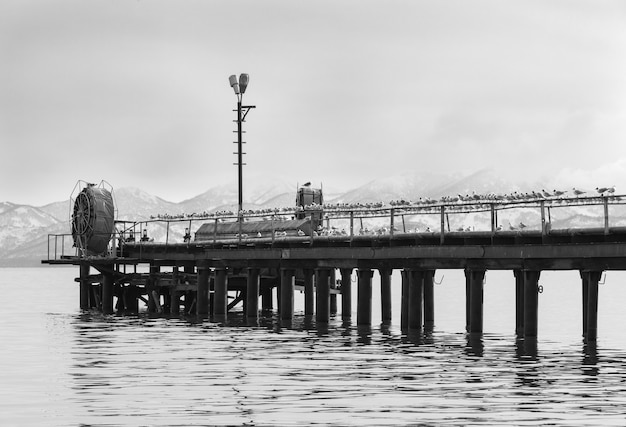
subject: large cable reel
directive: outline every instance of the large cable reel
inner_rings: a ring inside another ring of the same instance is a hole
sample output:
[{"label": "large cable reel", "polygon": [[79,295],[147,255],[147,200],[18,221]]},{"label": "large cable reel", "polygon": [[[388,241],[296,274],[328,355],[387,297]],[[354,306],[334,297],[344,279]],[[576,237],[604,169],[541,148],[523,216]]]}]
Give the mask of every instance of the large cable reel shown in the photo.
[{"label": "large cable reel", "polygon": [[[106,254],[114,228],[115,212],[112,194],[112,189],[106,189],[103,181],[98,185],[85,183],[82,189],[75,198],[71,210],[71,228],[74,247],[78,248],[81,256]],[[79,187],[80,181],[75,190]]]}]

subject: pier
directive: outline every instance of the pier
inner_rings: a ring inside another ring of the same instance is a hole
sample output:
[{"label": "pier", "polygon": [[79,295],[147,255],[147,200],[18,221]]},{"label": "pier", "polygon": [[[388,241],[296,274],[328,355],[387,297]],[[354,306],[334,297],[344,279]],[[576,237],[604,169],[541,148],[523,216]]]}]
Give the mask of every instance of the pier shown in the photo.
[{"label": "pier", "polygon": [[[489,199],[398,202],[391,204],[316,206],[302,208],[251,212],[159,217],[137,222],[117,221],[107,254],[95,256],[69,252],[68,235],[49,235],[49,257],[41,262],[52,265],[67,264],[79,266],[80,307],[110,313],[138,313],[141,304],[150,313],[189,314],[222,318],[239,304],[247,318],[256,319],[262,311],[277,310],[282,321],[294,316],[294,299],[300,289],[304,297],[304,314],[314,316],[317,323],[328,323],[335,313],[345,320],[353,320],[352,294],[357,293],[356,320],[357,325],[371,325],[372,311],[379,308],[383,322],[391,322],[392,306],[400,305],[402,330],[417,331],[432,328],[436,321],[434,301],[434,277],[437,270],[458,269],[465,271],[466,331],[475,335],[483,333],[483,312],[485,308],[483,302],[484,279],[489,270],[509,270],[515,297],[516,322],[510,328],[522,337],[537,337],[539,280],[543,270],[576,270],[580,272],[580,291],[583,296],[582,317],[584,338],[593,341],[597,338],[598,286],[604,271],[626,269],[626,226],[612,224],[610,212],[626,210],[624,196],[603,196],[582,198],[532,198],[520,200]],[[597,226],[560,228],[555,213],[560,209],[591,209],[597,212]],[[288,234],[285,223],[321,212],[323,227]],[[528,212],[537,222],[524,225],[503,227],[504,219],[512,210]],[[401,271],[401,301],[392,301],[391,275],[394,270]],[[377,274],[381,284],[380,307],[372,307],[372,278]],[[460,218],[467,220],[469,214],[481,227],[450,227]],[[377,224],[377,231],[365,231],[364,221]],[[226,224],[230,234],[218,234],[219,224]],[[411,224],[437,224],[418,229]],[[159,230],[162,238],[149,238]],[[357,278],[354,290],[351,278],[354,273]],[[262,230],[253,235],[245,231]]]}]

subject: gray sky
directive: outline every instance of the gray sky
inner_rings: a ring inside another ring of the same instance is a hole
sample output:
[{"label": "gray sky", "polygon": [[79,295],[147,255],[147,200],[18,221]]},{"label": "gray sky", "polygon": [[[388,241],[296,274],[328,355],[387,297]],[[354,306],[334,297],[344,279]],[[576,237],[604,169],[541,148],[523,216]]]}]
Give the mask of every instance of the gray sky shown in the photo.
[{"label": "gray sky", "polygon": [[616,185],[626,193],[626,1],[480,1],[456,0],[208,1],[172,0],[104,1],[2,0],[0,8],[0,200],[39,205],[68,198],[77,180],[108,181],[115,187],[135,186],[174,202],[197,195],[217,183],[236,182],[234,122],[236,98],[228,83],[229,74],[250,73],[250,83],[243,102],[258,106],[247,116],[244,178],[268,173],[283,176],[294,183],[312,180],[332,187],[347,188],[409,170],[471,171],[493,166],[517,178],[527,176],[556,176],[569,185]]}]

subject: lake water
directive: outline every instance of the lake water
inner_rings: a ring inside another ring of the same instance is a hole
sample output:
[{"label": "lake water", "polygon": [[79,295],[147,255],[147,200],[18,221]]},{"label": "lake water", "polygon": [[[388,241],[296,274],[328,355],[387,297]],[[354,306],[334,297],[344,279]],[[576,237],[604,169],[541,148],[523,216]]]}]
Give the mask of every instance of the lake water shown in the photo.
[{"label": "lake water", "polygon": [[[296,293],[296,316],[291,324],[282,324],[275,315],[261,318],[257,324],[247,325],[239,311],[220,323],[194,317],[112,316],[80,311],[76,268],[46,267],[26,269],[0,269],[1,308],[0,313],[0,425],[109,426],[162,425],[466,425],[624,425],[626,418],[626,273],[608,272],[600,289],[597,345],[586,345],[582,338],[580,277],[577,272],[542,272],[540,283],[545,289],[539,297],[539,338],[531,343],[515,337],[514,277],[511,272],[488,271],[485,286],[484,334],[473,338],[465,334],[465,281],[462,271],[437,271],[435,291],[435,326],[432,333],[405,335],[399,329],[400,277],[394,272],[394,319],[390,326],[381,326],[378,301],[374,301],[372,328],[344,324],[337,315],[328,326],[316,328],[314,320],[302,317],[303,297]],[[374,294],[379,291],[378,276],[374,275]]]}]

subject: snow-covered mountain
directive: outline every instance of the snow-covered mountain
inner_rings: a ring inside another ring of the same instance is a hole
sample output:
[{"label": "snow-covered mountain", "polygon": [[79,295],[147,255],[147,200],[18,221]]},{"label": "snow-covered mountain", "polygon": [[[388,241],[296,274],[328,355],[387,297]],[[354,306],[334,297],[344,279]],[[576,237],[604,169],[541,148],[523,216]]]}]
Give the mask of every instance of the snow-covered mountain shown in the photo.
[{"label": "snow-covered mountain", "polygon": [[[486,169],[468,175],[456,174],[425,174],[418,171],[405,173],[370,182],[357,188],[342,193],[330,192],[325,188],[325,203],[348,202],[388,202],[402,199],[415,201],[425,197],[434,198],[464,194],[510,193],[553,188],[550,183],[524,183],[508,181],[492,170]],[[0,202],[0,266],[29,263],[34,266],[47,257],[49,247],[54,250],[53,242],[48,242],[48,234],[70,234],[70,199],[38,207]],[[136,188],[126,187],[114,189],[113,195],[118,219],[143,220],[159,215],[173,215],[230,210],[235,211],[237,206],[237,184],[214,186],[197,196],[179,203],[170,202]],[[266,179],[251,179],[244,187],[244,209],[294,206],[296,185],[270,177]],[[558,227],[602,226],[602,207],[593,206],[586,208],[558,208],[551,211],[553,224]],[[504,211],[499,215],[499,222],[505,229],[510,225],[517,226],[521,221],[530,228],[538,228],[541,224],[537,211],[512,209]],[[470,227],[477,229],[488,229],[490,219],[488,214],[451,215],[449,219],[451,230]],[[408,230],[413,229],[438,228],[440,224],[440,215],[419,215],[404,218],[404,226]],[[611,206],[611,226],[626,226],[626,207]],[[181,240],[185,227],[181,225],[170,229],[169,234],[173,240]],[[165,228],[154,225],[149,232],[155,238],[166,234]],[[71,245],[71,237],[67,237],[64,244],[66,252]]]}]

